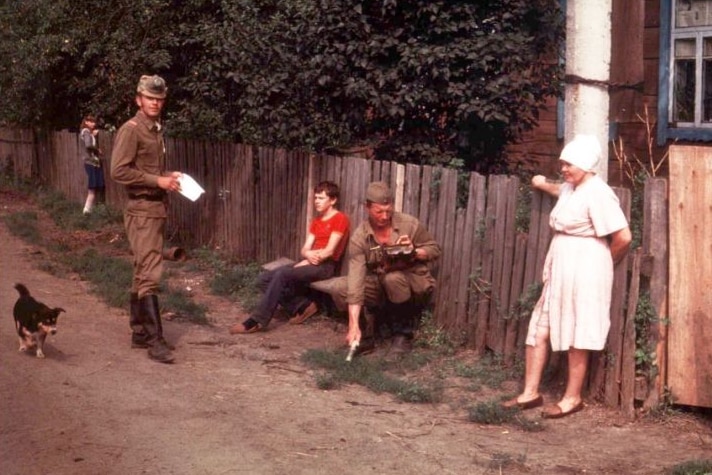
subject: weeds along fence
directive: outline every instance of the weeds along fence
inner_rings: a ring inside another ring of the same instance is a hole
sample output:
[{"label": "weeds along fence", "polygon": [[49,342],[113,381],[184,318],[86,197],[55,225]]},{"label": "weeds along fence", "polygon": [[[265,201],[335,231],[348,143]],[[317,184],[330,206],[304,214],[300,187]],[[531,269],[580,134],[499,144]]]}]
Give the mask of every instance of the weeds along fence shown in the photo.
[{"label": "weeds along fence", "polygon": [[[529,314],[538,296],[540,278],[551,235],[547,217],[555,201],[541,192],[529,193],[529,185],[512,176],[470,174],[466,178],[449,169],[347,157],[316,155],[236,144],[167,139],[168,168],[191,174],[207,191],[195,204],[177,195],[170,197],[167,239],[184,245],[218,247],[240,261],[268,262],[282,256],[297,257],[312,212],[310,191],[317,182],[328,179],[341,185],[341,209],[349,215],[354,226],[364,218],[363,197],[369,181],[386,180],[396,192],[396,208],[420,218],[440,243],[444,252],[434,271],[438,280],[434,309],[435,321],[453,337],[465,339],[467,345],[481,353],[491,351],[511,361],[522,354]],[[658,236],[667,236],[666,186],[663,180],[650,180],[645,191],[644,247],[626,258],[631,261],[617,267],[612,308],[612,327],[607,350],[592,359],[589,390],[613,406],[633,407],[635,383],[644,380],[645,398],[656,389],[656,371],[637,375],[635,314],[641,281],[648,287],[661,311],[667,282],[653,277],[652,267],[663,273],[667,248]],[[6,129],[0,131],[0,159],[17,177],[38,179],[48,188],[60,191],[80,208],[86,193],[86,179],[77,146],[77,135],[69,132],[43,133]],[[113,137],[101,132],[98,146],[105,151],[107,204],[120,209],[125,199],[124,190],[107,177]],[[616,189],[624,209],[630,215],[631,192],[626,189]],[[656,330],[636,337],[650,340],[647,346],[659,344]]]}]

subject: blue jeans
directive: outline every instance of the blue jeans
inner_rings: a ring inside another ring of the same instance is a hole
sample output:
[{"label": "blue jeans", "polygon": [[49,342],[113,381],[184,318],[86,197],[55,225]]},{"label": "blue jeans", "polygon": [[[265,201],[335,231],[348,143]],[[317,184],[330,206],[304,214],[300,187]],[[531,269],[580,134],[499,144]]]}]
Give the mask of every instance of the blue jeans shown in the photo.
[{"label": "blue jeans", "polygon": [[328,261],[319,265],[308,265],[296,267],[292,266],[285,266],[271,271],[263,272],[259,277],[258,286],[264,293],[258,305],[251,318],[258,322],[263,328],[268,325],[278,305],[282,306],[290,315],[298,312],[309,304],[307,296],[309,289],[309,283],[330,278],[334,275],[335,267],[334,261]]}]

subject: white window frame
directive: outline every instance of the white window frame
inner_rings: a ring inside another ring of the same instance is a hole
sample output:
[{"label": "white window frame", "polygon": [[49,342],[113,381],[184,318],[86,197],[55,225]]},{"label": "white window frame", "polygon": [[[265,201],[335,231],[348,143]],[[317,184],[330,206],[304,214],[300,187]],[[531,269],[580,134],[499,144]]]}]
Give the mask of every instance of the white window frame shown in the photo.
[{"label": "white window frame", "polygon": [[[675,122],[676,127],[701,127],[712,128],[712,122],[702,122],[703,99],[702,95],[703,83],[703,54],[702,56],[704,39],[708,38],[712,39],[712,26],[706,27],[684,28],[678,32],[673,28],[671,33],[670,76],[670,90],[668,120],[670,123],[674,123],[673,113],[674,107],[675,57],[675,52],[674,45],[677,40],[691,39],[695,39],[695,87],[694,110],[694,122]],[[675,19],[672,20],[674,25]]]},{"label": "white window frame", "polygon": [[[703,101],[702,94],[703,38],[708,37],[712,38],[712,25],[676,28],[675,7],[677,0],[660,0],[660,45],[659,72],[657,141],[660,146],[670,139],[697,140],[712,141],[712,122],[702,122]],[[696,38],[695,77],[695,101],[694,122],[673,122],[673,98],[675,74],[674,44],[677,39]]]}]

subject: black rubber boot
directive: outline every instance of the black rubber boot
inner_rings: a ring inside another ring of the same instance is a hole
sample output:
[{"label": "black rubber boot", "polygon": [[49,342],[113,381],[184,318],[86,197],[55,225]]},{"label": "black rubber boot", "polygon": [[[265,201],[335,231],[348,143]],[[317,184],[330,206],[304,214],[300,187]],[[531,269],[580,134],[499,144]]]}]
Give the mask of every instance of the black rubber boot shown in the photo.
[{"label": "black rubber boot", "polygon": [[144,349],[148,348],[147,335],[144,329],[143,320],[141,312],[141,308],[139,302],[138,293],[131,292],[130,297],[130,326],[132,330],[131,343],[132,348]]},{"label": "black rubber boot", "polygon": [[391,345],[388,352],[389,357],[397,358],[403,355],[410,353],[412,350],[412,336],[401,334],[394,334]]},{"label": "black rubber boot", "polygon": [[415,324],[415,319],[418,308],[412,301],[408,301],[398,304],[388,302],[386,309],[390,325],[390,328],[393,335],[403,335],[410,339],[413,337]]},{"label": "black rubber boot", "polygon": [[139,299],[140,307],[144,321],[144,328],[147,335],[148,353],[149,357],[154,360],[163,363],[171,363],[175,359],[170,349],[163,337],[163,332],[161,319],[159,310],[158,299],[156,295],[150,295],[146,295]]},{"label": "black rubber boot", "polygon": [[422,311],[422,305],[412,300],[399,304],[389,303],[387,310],[389,314],[393,336],[391,347],[388,352],[388,356],[397,358],[408,353],[412,350],[412,343],[417,319]]},{"label": "black rubber boot", "polygon": [[354,355],[354,356],[363,355],[371,353],[375,350],[375,313],[366,307],[363,307],[363,311],[359,318],[359,326],[361,330],[361,340]]}]

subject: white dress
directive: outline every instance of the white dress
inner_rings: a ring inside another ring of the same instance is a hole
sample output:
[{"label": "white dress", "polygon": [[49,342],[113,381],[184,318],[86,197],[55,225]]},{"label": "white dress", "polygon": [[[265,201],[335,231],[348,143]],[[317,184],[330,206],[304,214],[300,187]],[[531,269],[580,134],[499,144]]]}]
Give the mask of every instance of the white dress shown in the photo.
[{"label": "white dress", "polygon": [[613,264],[606,236],[629,226],[614,191],[600,177],[594,175],[575,189],[570,183],[562,184],[557,203],[550,215],[549,224],[555,232],[546,257],[543,273],[543,292],[533,311],[525,344],[534,346],[537,326],[549,326],[552,351],[565,351],[572,347],[579,349],[603,350],[610,326],[610,307],[613,278]]}]

